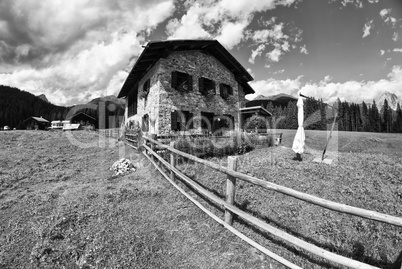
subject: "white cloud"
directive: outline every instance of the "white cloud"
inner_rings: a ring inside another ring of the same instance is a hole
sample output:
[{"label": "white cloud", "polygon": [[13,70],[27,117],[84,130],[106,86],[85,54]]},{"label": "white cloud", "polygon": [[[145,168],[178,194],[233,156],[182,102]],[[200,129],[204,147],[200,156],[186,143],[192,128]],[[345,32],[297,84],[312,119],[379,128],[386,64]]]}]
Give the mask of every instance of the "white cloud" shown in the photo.
[{"label": "white cloud", "polygon": [[[115,94],[119,91],[124,80],[127,76],[126,69],[141,52],[146,33],[150,33],[157,25],[171,16],[175,8],[172,0],[128,1],[113,2],[105,0],[80,0],[62,1],[46,0],[40,1],[30,0],[0,1],[0,18],[9,18],[8,22],[0,21],[0,32],[8,29],[3,25],[13,25],[15,31],[9,33],[0,43],[0,60],[4,62],[0,67],[0,84],[13,86],[37,94],[45,93],[50,102],[61,105],[68,105],[85,102],[94,97]],[[7,12],[7,16],[1,15]]]},{"label": "white cloud", "polygon": [[379,14],[383,19],[386,24],[390,25],[394,28],[396,28],[396,25],[398,21],[395,17],[390,16],[392,9],[382,9]]},{"label": "white cloud", "polygon": [[[290,5],[297,0],[278,1],[272,0],[265,1],[255,0],[240,0],[234,1],[230,0],[208,1],[194,0],[186,2],[186,12],[182,15],[180,19],[173,19],[168,23],[167,28],[168,39],[179,38],[204,38],[208,37],[217,39],[225,46],[229,49],[231,49],[242,41],[246,36],[246,29],[249,25],[255,13],[268,10],[273,9],[278,5]],[[261,39],[265,39],[264,35],[277,37],[282,34],[281,28],[284,26],[278,25],[279,29],[275,26],[265,34],[265,32],[257,33],[255,39],[260,33]],[[276,20],[270,19],[268,24]]]},{"label": "white cloud", "polygon": [[211,36],[207,31],[203,29],[202,25],[200,23],[200,18],[201,14],[204,9],[200,5],[196,3],[195,5],[191,7],[185,15],[184,14],[180,20],[176,18],[170,20],[166,27],[167,33],[169,35],[168,39],[182,39],[189,38],[187,39],[207,38]]},{"label": "white cloud", "polygon": [[328,75],[324,77],[324,82],[329,82],[334,78],[329,75]]},{"label": "white cloud", "polygon": [[255,59],[256,57],[261,55],[262,51],[265,49],[265,45],[263,44],[261,44],[261,46],[260,44],[256,50],[252,50],[252,53],[248,61],[253,64],[255,63]]},{"label": "white cloud", "polygon": [[395,48],[394,47],[393,52],[402,52],[402,48]]},{"label": "white cloud", "polygon": [[281,69],[281,70],[276,71],[272,74],[281,74],[285,72],[285,69]]},{"label": "white cloud", "polygon": [[287,39],[288,37],[283,32],[283,23],[282,23],[274,25],[271,29],[258,30],[254,32],[251,38],[256,42],[259,43],[265,42],[269,42],[269,40],[274,40]]},{"label": "white cloud", "polygon": [[393,35],[392,40],[396,42],[397,41],[399,36],[397,32],[394,32]]},{"label": "white cloud", "polygon": [[285,93],[293,95],[297,95],[296,94],[301,85],[300,79],[304,76],[300,76],[293,80],[292,79],[280,80],[271,79],[249,82],[250,86],[255,90],[255,94],[247,95],[247,99],[251,99],[261,94],[267,96],[273,95],[281,93]]},{"label": "white cloud", "polygon": [[384,50],[380,50],[380,54],[383,55],[385,54],[385,51]]},{"label": "white cloud", "polygon": [[309,82],[302,85],[300,76],[295,79],[279,80],[270,79],[257,81],[250,83],[256,93],[249,97],[254,97],[262,94],[266,96],[282,93],[286,93],[291,95],[295,95],[299,88],[306,96],[311,96],[318,99],[322,98],[324,102],[332,103],[336,101],[338,97],[342,100],[359,103],[363,101],[371,103],[373,99],[377,100],[385,90],[393,92],[399,96],[402,96],[402,66],[394,66],[386,79],[382,79],[377,81],[356,81],[354,80],[341,83],[330,82],[327,76],[321,81],[317,83],[313,83]]},{"label": "white cloud", "polygon": [[272,51],[267,53],[266,56],[270,61],[274,62],[278,62],[280,58],[280,57],[282,54],[282,52],[279,46],[275,46],[275,47]]},{"label": "white cloud", "polygon": [[380,1],[378,0],[368,0],[369,3],[378,3]]},{"label": "white cloud", "polygon": [[363,5],[362,0],[342,0],[341,4],[345,7],[346,5],[351,4],[357,7],[358,8],[363,8]]},{"label": "white cloud", "polygon": [[306,48],[306,45],[304,45],[300,47],[300,53],[302,53],[308,55],[309,54]]},{"label": "white cloud", "polygon": [[[79,103],[81,99],[85,101],[104,95],[116,94],[120,89],[124,80],[128,76],[126,72],[121,71],[122,67],[126,66],[129,58],[133,55],[138,55],[141,49],[140,43],[144,39],[140,39],[134,35],[121,35],[115,34],[113,39],[109,44],[103,43],[86,50],[82,51],[75,57],[68,55],[62,56],[60,64],[41,69],[29,68],[8,74],[0,74],[0,84],[11,85],[28,91],[36,95],[43,93],[46,95],[50,102],[57,104],[68,104]],[[122,74],[125,74],[124,79],[122,79]],[[112,85],[117,87],[112,89]],[[119,86],[117,82],[121,83]]]},{"label": "white cloud", "polygon": [[247,27],[249,23],[249,22],[248,18],[244,20],[239,22],[234,23],[232,22],[224,22],[221,27],[219,35],[215,37],[217,40],[224,45],[229,49],[231,49],[236,45],[240,43],[244,36],[244,31],[246,27]]},{"label": "white cloud", "polygon": [[382,9],[380,12],[380,16],[384,18],[385,16],[391,12],[391,9]]},{"label": "white cloud", "polygon": [[370,31],[373,25],[373,20],[372,20],[368,22],[364,25],[363,30],[363,34],[362,38],[364,38],[368,36],[369,34],[370,36]]}]

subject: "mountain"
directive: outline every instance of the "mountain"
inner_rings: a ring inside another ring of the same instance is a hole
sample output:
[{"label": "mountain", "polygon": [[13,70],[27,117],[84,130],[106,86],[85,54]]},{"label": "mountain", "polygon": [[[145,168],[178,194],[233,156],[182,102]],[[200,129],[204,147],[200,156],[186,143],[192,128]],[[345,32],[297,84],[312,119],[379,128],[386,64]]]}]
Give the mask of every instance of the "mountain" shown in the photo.
[{"label": "mountain", "polygon": [[98,123],[94,126],[99,129],[116,128],[120,127],[124,117],[125,107],[125,100],[120,99],[112,95],[108,96],[100,97],[94,99],[85,104],[79,104],[74,106],[69,112],[69,117],[79,112],[82,112],[96,119]]},{"label": "mountain", "polygon": [[125,100],[118,98],[117,97],[113,95],[108,95],[110,96],[100,97],[96,98],[92,100],[89,102],[87,103],[98,104],[100,103],[98,102],[111,102],[121,107],[124,107],[125,105]]},{"label": "mountain", "polygon": [[377,101],[377,106],[379,111],[383,111],[382,110],[384,104],[384,100],[386,99],[390,108],[395,111],[396,111],[398,102],[401,106],[402,105],[402,101],[393,93],[387,91],[383,93]]},{"label": "mountain", "polygon": [[267,107],[268,102],[273,102],[271,103],[275,106],[280,106],[284,107],[288,105],[289,102],[293,101],[297,101],[297,98],[293,96],[284,93],[280,93],[280,94],[269,96],[259,95],[252,100],[246,103],[246,107],[250,107],[257,106]]},{"label": "mountain", "polygon": [[43,94],[36,96],[46,102],[49,102],[46,96],[44,95],[46,94]]}]

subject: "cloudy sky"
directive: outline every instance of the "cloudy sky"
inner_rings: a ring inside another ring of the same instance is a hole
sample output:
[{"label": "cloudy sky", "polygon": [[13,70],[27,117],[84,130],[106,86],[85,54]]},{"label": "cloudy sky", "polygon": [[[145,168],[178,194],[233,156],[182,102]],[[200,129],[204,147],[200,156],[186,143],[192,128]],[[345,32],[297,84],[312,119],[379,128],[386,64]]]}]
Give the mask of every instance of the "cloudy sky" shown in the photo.
[{"label": "cloudy sky", "polygon": [[13,86],[37,95],[44,93],[53,104],[64,105],[84,103],[96,97],[117,94],[145,44],[152,40],[181,39],[218,39],[255,78],[250,84],[258,94],[269,95],[280,93],[295,94],[299,88],[305,94],[331,102],[338,98],[352,102],[371,101],[386,91],[393,92],[402,98],[402,1],[398,0],[201,0],[56,0],[0,0],[0,84]]}]

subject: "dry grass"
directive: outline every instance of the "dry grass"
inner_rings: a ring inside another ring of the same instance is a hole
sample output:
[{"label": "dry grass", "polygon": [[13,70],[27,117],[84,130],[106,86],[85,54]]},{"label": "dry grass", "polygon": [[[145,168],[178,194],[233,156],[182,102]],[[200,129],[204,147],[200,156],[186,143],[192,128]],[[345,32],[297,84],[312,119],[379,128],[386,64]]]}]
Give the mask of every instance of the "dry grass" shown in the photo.
[{"label": "dry grass", "polygon": [[[73,133],[74,144],[61,132],[12,131],[0,133],[0,268],[262,268],[269,268],[271,263],[253,249],[239,240],[210,219],[173,189],[146,161],[132,150],[123,147],[113,139],[99,142],[98,136],[94,133],[84,131]],[[116,178],[109,169],[114,162],[123,156],[132,160],[140,168],[134,173]],[[85,144],[94,143],[91,147],[84,148],[77,146],[78,141]]]},{"label": "dry grass", "polygon": [[[301,162],[291,160],[295,154],[290,148],[294,137],[294,131],[283,130],[283,147],[259,149],[239,157],[239,171],[285,186],[326,199],[391,215],[402,217],[402,166],[401,151],[396,150],[401,148],[402,136],[398,135],[354,133],[339,133],[339,138],[331,140],[328,157],[334,159],[333,166],[311,162],[316,157],[321,157],[326,136],[325,132],[307,131],[307,149]],[[401,251],[402,229],[394,226],[330,211],[272,191],[268,191],[238,180],[236,201],[239,207],[273,225],[306,241],[336,253],[383,268],[390,268]],[[304,268],[340,268],[276,238],[238,219],[234,226],[273,251]],[[196,165],[187,165],[182,167],[189,175],[207,188],[223,198],[225,191],[225,176],[218,172]],[[212,159],[225,165],[225,159]],[[222,214],[220,210],[212,206],[217,214]],[[279,264],[274,268],[282,268]]]}]

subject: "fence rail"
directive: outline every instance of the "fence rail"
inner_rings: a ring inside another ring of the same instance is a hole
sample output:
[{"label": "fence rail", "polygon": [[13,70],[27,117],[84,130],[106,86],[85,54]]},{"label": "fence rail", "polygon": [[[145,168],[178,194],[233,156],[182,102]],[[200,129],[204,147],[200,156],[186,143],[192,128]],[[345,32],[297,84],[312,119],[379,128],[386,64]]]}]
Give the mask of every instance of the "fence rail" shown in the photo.
[{"label": "fence rail", "polygon": [[108,137],[119,138],[121,134],[121,129],[119,128],[111,128],[109,129],[100,129],[98,130],[99,134],[104,135],[102,136]]},{"label": "fence rail", "polygon": [[[263,180],[237,172],[236,171],[236,158],[229,158],[229,168],[223,167],[215,163],[204,160],[180,151],[153,139],[144,136],[144,143],[140,146],[137,139],[137,149],[142,146],[143,150],[146,151],[144,155],[151,161],[162,174],[167,179],[171,182],[177,177],[191,186],[200,194],[217,203],[225,209],[225,228],[232,227],[229,230],[270,257],[290,268],[300,268],[266,249],[262,246],[248,238],[246,240],[244,235],[234,229],[231,225],[234,214],[291,244],[304,249],[309,252],[333,262],[339,264],[352,268],[378,268],[331,252],[304,241],[272,226],[234,206],[234,202],[236,179],[239,179],[249,183],[293,197],[303,201],[317,205],[331,210],[381,222],[397,226],[402,228],[402,218],[388,215],[327,200]],[[221,172],[227,175],[227,186],[226,201],[224,201],[199,185],[184,174],[175,167],[176,155],[189,159]],[[157,154],[154,149],[156,145],[170,152],[170,163]],[[221,223],[223,221],[212,213],[207,213],[205,208],[200,208],[217,221]],[[164,173],[161,164],[170,171],[170,178]],[[146,146],[147,141],[150,145]]]}]

